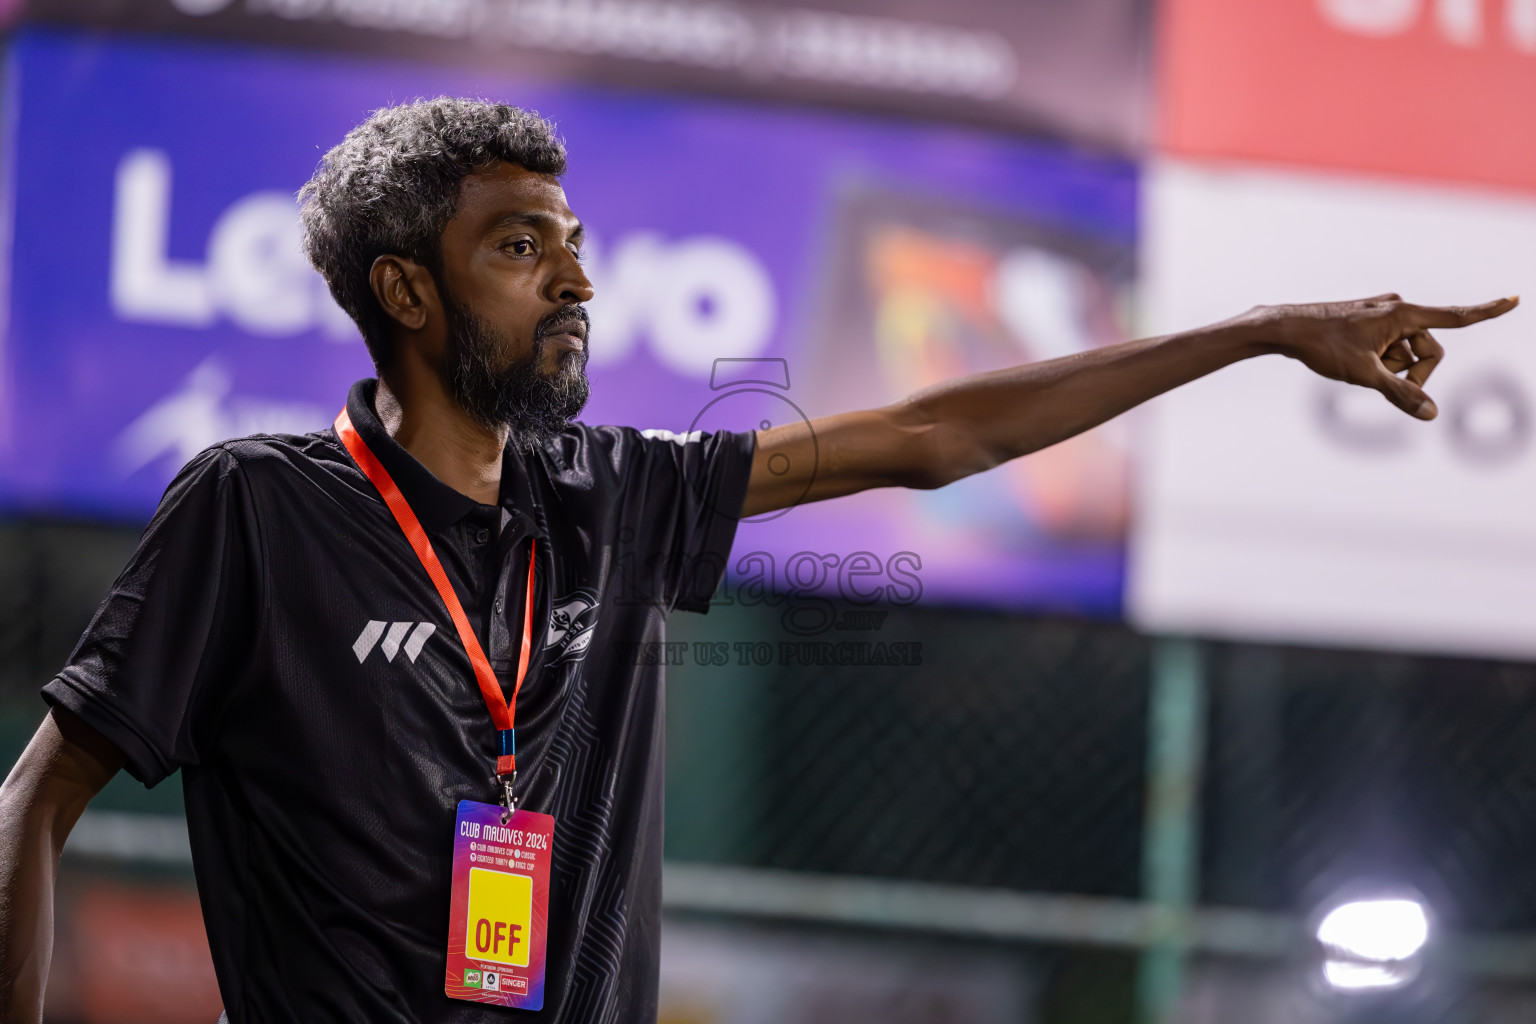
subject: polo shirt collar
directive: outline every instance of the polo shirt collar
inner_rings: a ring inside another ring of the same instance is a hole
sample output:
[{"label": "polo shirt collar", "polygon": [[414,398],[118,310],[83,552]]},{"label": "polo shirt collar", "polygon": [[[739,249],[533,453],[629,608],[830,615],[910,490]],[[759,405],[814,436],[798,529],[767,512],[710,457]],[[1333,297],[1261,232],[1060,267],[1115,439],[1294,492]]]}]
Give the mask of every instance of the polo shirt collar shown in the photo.
[{"label": "polo shirt collar", "polygon": [[[374,410],[377,381],[371,378],[359,381],[352,386],[347,401],[347,411],[355,429],[394,481],[422,524],[430,530],[444,530],[482,505],[442,482],[387,433]],[[523,512],[531,507],[531,498],[524,468],[509,447],[504,457],[501,505],[515,512]]]}]

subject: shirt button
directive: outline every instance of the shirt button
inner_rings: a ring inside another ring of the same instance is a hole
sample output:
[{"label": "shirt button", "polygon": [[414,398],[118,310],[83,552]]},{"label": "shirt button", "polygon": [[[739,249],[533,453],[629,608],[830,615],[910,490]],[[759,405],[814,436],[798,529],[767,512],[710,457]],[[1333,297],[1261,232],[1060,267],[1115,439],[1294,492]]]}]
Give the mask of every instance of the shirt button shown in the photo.
[{"label": "shirt button", "polygon": [[495,602],[494,607],[495,612],[498,614],[502,613],[504,608],[504,603],[502,598],[498,597]]},{"label": "shirt button", "polygon": [[488,529],[482,528],[476,534],[476,542],[483,544],[488,542],[490,538],[490,533]]}]

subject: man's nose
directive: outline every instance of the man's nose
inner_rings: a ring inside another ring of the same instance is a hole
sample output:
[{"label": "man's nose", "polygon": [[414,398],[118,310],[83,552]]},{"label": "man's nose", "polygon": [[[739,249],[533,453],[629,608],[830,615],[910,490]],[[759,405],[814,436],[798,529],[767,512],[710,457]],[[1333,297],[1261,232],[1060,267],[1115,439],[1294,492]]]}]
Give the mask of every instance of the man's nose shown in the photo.
[{"label": "man's nose", "polygon": [[560,269],[551,280],[548,297],[552,302],[561,305],[589,303],[596,292],[574,254],[568,254]]}]

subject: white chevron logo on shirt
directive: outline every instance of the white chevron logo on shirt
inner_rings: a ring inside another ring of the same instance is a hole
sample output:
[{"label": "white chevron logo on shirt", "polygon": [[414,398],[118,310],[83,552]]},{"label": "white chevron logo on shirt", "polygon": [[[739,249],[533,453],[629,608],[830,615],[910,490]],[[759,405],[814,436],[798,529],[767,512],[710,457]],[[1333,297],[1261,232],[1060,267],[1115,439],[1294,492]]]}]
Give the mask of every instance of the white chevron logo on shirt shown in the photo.
[{"label": "white chevron logo on shirt", "polygon": [[370,619],[351,647],[361,665],[377,644],[388,661],[392,662],[397,653],[403,650],[413,664],[425,643],[435,631],[436,625],[426,622],[388,622]]}]

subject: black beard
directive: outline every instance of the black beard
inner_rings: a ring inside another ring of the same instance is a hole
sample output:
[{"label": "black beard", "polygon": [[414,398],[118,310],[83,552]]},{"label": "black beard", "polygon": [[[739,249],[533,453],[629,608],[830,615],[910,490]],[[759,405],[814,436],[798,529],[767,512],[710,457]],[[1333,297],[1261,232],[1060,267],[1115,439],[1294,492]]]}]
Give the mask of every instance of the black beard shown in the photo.
[{"label": "black beard", "polygon": [[533,350],[525,360],[498,371],[499,356],[509,348],[505,335],[487,321],[476,316],[445,295],[448,332],[448,383],[454,399],[473,419],[492,429],[509,428],[509,442],[524,453],[543,447],[559,435],[580,412],[588,401],[590,386],[584,370],[589,355],[585,340],[581,350],[562,353],[555,374],[545,375],[541,370],[550,334],[564,332],[574,320],[588,326],[587,312],[579,305],[567,305],[542,318],[535,329]]}]

